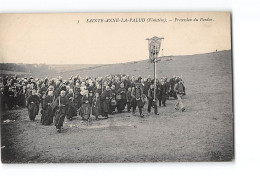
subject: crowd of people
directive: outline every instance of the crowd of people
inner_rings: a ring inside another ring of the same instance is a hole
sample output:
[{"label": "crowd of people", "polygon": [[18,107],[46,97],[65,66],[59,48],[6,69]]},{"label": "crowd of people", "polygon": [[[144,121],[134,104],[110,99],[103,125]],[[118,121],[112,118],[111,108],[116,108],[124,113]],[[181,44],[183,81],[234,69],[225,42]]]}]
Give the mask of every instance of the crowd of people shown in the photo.
[{"label": "crowd of people", "polygon": [[68,80],[64,80],[62,77],[52,78],[38,79],[31,76],[22,78],[15,75],[10,77],[6,76],[0,79],[1,83],[1,109],[12,109],[18,107],[27,107],[30,120],[34,121],[39,112],[41,113],[41,123],[44,125],[49,125],[54,123],[58,132],[61,132],[63,124],[65,118],[72,120],[74,116],[80,115],[83,120],[90,121],[91,114],[95,117],[95,121],[101,118],[107,118],[115,113],[122,113],[126,108],[126,111],[135,114],[138,107],[140,117],[144,117],[143,112],[144,103],[148,103],[148,112],[150,113],[153,107],[155,115],[159,115],[157,104],[160,106],[166,106],[166,102],[169,97],[172,97],[178,100],[174,107],[177,110],[186,111],[181,98],[185,95],[185,90],[184,83],[181,77],[175,76],[169,79],[165,77],[155,80],[150,78],[150,76],[143,78],[140,76],[136,77],[127,75],[108,75],[104,77],[90,78],[92,77],[71,76]]}]

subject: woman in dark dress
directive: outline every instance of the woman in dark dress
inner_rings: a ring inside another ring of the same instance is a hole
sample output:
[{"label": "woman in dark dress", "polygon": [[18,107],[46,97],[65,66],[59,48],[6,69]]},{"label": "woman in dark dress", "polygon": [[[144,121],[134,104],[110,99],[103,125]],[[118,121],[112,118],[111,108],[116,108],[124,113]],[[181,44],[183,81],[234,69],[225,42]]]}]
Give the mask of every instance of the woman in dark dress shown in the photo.
[{"label": "woman in dark dress", "polygon": [[94,97],[93,96],[92,107],[92,115],[94,115],[97,121],[98,119],[99,121],[98,117],[101,113],[101,108],[100,99],[100,95],[98,91],[96,91]]},{"label": "woman in dark dress", "polygon": [[143,92],[141,88],[140,89],[140,84],[136,84],[136,85],[135,89],[134,87],[131,94],[132,98],[132,102],[133,114],[135,113],[136,107],[136,105],[139,109],[140,117],[144,117],[143,112],[142,114],[143,105],[144,107],[144,102],[142,96],[143,98]]},{"label": "woman in dark dress", "polygon": [[109,86],[106,86],[106,88],[101,95],[101,99],[100,97],[101,103],[101,112],[102,116],[108,118],[109,110],[110,106],[111,94]]},{"label": "woman in dark dress", "polygon": [[92,100],[90,96],[89,97],[89,92],[88,90],[84,90],[83,93],[83,95],[81,101],[81,112],[82,120],[85,120],[89,121],[90,119]]},{"label": "woman in dark dress", "polygon": [[109,114],[113,114],[114,111],[115,113],[115,109],[117,105],[116,96],[116,90],[115,85],[112,85],[111,88],[110,92],[111,96],[110,106],[109,110],[110,108]]},{"label": "woman in dark dress", "polygon": [[67,116],[68,120],[69,120],[71,121],[73,116],[77,116],[77,109],[74,102],[74,96],[73,89],[69,88],[68,93],[66,96],[69,100],[68,112]]},{"label": "woman in dark dress", "polygon": [[122,83],[121,82],[120,87],[117,91],[116,99],[117,101],[117,108],[119,113],[121,113],[125,108],[127,102],[126,97],[126,89],[124,87],[124,83]]},{"label": "woman in dark dress", "polygon": [[27,102],[28,100],[28,107],[29,117],[31,121],[35,121],[36,115],[38,115],[40,100],[40,99],[36,94],[36,90],[32,90],[32,95],[28,98]]},{"label": "woman in dark dress", "polygon": [[55,98],[53,91],[49,91],[47,96],[45,98],[43,102],[43,110],[42,119],[41,121],[43,125],[49,125],[53,123],[53,117],[54,115],[52,109],[51,104],[54,102]]}]

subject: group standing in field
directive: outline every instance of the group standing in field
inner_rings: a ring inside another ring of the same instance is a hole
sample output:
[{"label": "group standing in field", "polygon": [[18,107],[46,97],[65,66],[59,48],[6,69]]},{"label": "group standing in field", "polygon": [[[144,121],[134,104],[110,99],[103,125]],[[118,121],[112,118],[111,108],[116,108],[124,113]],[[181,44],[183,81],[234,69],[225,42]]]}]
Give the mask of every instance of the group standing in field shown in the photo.
[{"label": "group standing in field", "polygon": [[178,99],[174,109],[184,111],[185,109],[181,97],[185,95],[185,89],[183,81],[181,77],[175,76],[169,79],[165,77],[160,79],[154,80],[149,76],[146,78],[123,75],[108,75],[104,77],[99,77],[95,78],[87,77],[83,78],[78,75],[76,76],[71,76],[67,81],[60,77],[49,79],[39,79],[31,77],[19,78],[17,76],[13,76],[1,78],[1,108],[7,108],[12,109],[18,106],[28,108],[29,116],[30,120],[33,121],[41,108],[41,123],[44,125],[49,125],[53,123],[56,127],[58,132],[61,132],[63,124],[65,118],[72,120],[74,116],[80,115],[83,120],[90,121],[92,115],[96,120],[109,117],[115,113],[122,113],[126,108],[126,112],[135,114],[137,109],[139,113],[140,117],[144,118],[143,109],[145,103],[148,103],[148,112],[150,113],[153,106],[155,114],[159,116],[157,102],[159,106],[166,106],[166,102],[169,97],[171,97]]}]

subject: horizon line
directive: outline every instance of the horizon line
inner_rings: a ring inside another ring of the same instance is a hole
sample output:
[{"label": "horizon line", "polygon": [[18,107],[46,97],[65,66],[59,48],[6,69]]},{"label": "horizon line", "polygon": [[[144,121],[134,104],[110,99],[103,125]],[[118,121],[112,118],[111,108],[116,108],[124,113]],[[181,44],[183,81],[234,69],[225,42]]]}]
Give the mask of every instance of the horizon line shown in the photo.
[{"label": "horizon line", "polygon": [[[98,63],[91,64],[85,63],[63,63],[65,64],[59,63],[61,64],[55,63],[49,63],[51,64],[43,63],[29,63],[15,62],[17,63],[13,62],[0,62],[0,64],[19,64],[34,65],[38,64],[39,65],[105,65],[122,64],[135,62],[144,61],[146,60],[149,61],[149,59],[142,59],[140,60],[131,61],[125,62],[109,63],[98,64]],[[157,58],[170,57],[176,57],[191,56],[207,54],[226,51],[230,51],[233,49],[225,49],[223,50],[219,50],[211,52],[201,53],[193,54],[177,55],[173,55],[161,56]]]}]

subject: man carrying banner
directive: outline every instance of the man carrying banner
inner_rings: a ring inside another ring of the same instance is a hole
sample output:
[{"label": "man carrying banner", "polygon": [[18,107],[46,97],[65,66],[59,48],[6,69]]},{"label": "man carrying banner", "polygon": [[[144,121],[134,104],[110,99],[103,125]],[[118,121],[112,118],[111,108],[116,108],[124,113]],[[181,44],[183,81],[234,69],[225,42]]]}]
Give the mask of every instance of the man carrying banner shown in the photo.
[{"label": "man carrying banner", "polygon": [[[165,38],[161,38],[154,36],[153,38],[147,39],[148,41],[149,57],[150,62],[154,63],[154,90],[157,90],[157,86],[156,79],[157,81],[156,74],[156,65],[158,61],[159,60],[157,60],[161,45],[161,41]],[[153,99],[150,98],[150,108],[151,106],[151,102],[155,108],[156,111],[155,114],[158,114],[157,109],[157,94],[156,96],[157,91],[153,91]],[[152,99],[152,102],[151,101]]]},{"label": "man carrying banner", "polygon": [[155,108],[154,109],[154,113],[157,115],[159,115],[157,106],[156,101],[157,97],[155,100],[153,96],[154,94],[154,89],[155,91],[154,86],[154,84],[151,84],[149,89],[148,92],[148,113],[152,112],[151,111],[151,107]]},{"label": "man carrying banner", "polygon": [[137,105],[139,110],[140,116],[140,117],[144,117],[143,112],[142,110],[144,105],[143,96],[143,91],[140,86],[140,83],[137,83],[135,88],[132,89],[131,95],[132,99],[132,103],[133,115],[135,114],[136,107]]}]

